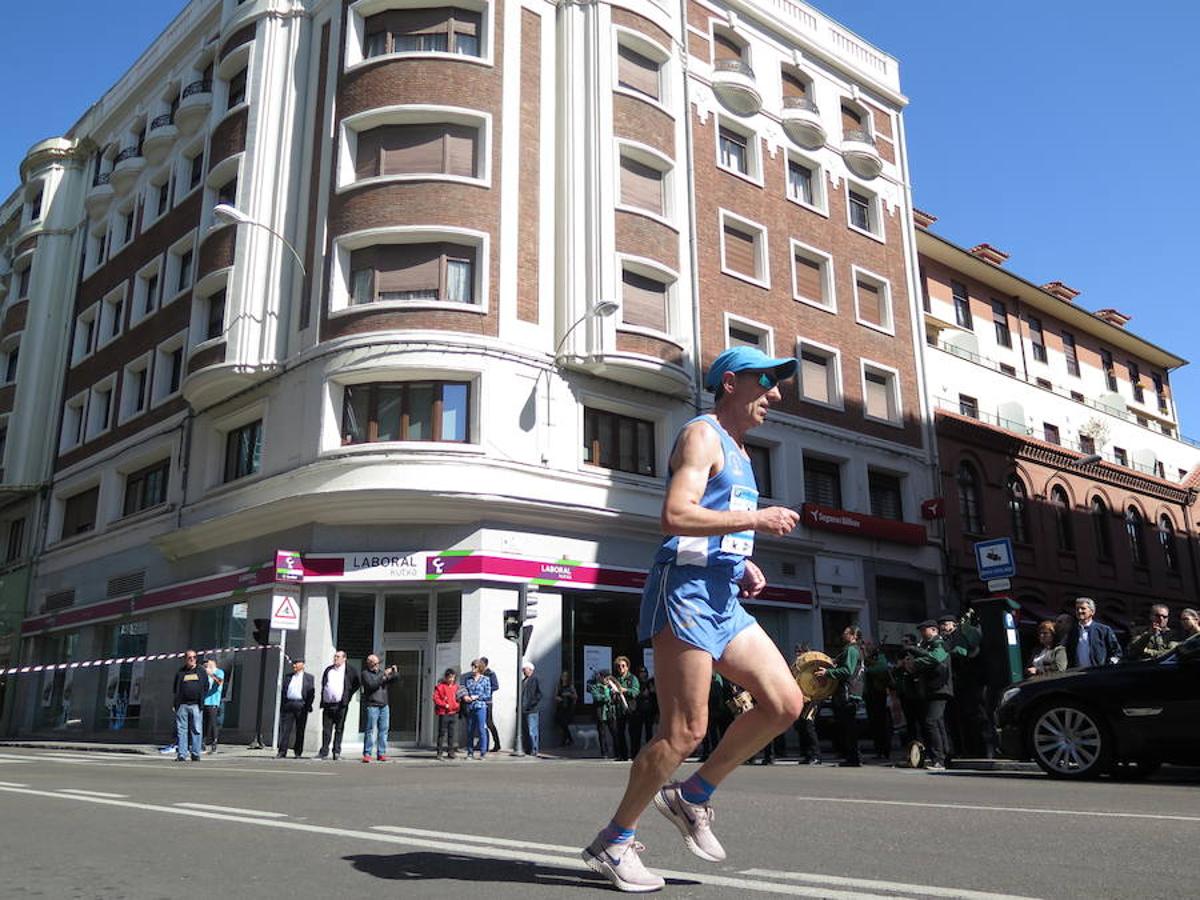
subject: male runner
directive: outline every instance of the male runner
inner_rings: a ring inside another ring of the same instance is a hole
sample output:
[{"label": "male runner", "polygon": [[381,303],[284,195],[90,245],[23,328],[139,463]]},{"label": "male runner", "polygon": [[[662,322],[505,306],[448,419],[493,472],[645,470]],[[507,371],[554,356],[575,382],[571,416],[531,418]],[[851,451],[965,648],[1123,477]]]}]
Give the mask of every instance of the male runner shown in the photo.
[{"label": "male runner", "polygon": [[[644,868],[634,836],[639,817],[651,801],[679,829],[689,850],[704,860],[720,862],[726,854],[711,830],[713,814],[708,802],[717,785],[798,717],[805,700],[775,644],[741,605],[738,596],[754,597],[766,586],[763,574],[751,560],[755,531],[784,536],[797,525],[798,513],[782,506],[758,509],[756,481],[743,445],[744,434],[764,421],[769,405],[782,399],[777,384],[797,371],[795,358],[772,359],[752,347],[735,347],[717,356],[704,382],[716,394],[713,413],[692,419],[681,431],[670,458],[670,478],[660,520],[666,537],[657,553],[642,598],[639,639],[652,641],[660,716],[659,732],[641,751],[632,765],[626,792],[612,820],[582,853],[583,860],[623,892],[646,892],[661,889],[665,880]],[[737,718],[707,760],[687,781],[663,785],[706,734],[709,686],[713,669],[752,693],[757,706]]]}]

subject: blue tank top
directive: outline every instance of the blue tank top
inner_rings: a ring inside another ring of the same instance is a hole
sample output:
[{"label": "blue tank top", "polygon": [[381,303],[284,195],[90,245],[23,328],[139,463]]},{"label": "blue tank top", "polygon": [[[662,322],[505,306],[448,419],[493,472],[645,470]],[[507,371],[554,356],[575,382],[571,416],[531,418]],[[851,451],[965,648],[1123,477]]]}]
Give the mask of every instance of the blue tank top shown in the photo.
[{"label": "blue tank top", "polygon": [[[713,415],[702,415],[687,422],[685,428],[700,420],[714,429],[720,439],[724,460],[721,471],[709,478],[700,504],[703,508],[718,511],[747,511],[757,509],[758,493],[755,477],[749,460]],[[750,530],[721,536],[669,536],[663,542],[655,556],[655,563],[671,563],[675,565],[735,569],[734,578],[739,577],[746,558],[753,554],[754,532]]]}]

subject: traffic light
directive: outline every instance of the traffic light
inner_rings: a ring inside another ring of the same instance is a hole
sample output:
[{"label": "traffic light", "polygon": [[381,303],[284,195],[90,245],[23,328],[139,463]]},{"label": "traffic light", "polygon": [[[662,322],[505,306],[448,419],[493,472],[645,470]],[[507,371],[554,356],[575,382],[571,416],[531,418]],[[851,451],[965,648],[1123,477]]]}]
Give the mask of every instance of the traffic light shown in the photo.
[{"label": "traffic light", "polygon": [[520,640],[521,623],[518,611],[514,609],[504,610],[504,634],[506,639],[514,642]]},{"label": "traffic light", "polygon": [[256,642],[260,645],[266,645],[270,643],[270,619],[266,618],[257,618],[253,620],[254,622],[254,628],[253,635]]}]

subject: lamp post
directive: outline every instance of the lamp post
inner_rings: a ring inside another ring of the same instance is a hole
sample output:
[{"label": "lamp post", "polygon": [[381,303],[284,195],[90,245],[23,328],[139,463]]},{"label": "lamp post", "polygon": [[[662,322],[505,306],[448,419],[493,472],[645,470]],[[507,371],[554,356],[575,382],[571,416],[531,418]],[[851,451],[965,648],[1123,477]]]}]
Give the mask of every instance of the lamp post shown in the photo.
[{"label": "lamp post", "polygon": [[264,229],[275,237],[291,252],[299,267],[302,275],[307,275],[301,256],[291,242],[280,233],[229,204],[221,203],[215,206],[213,210],[214,216],[223,223],[237,225],[248,225]]},{"label": "lamp post", "polygon": [[1074,460],[1067,465],[1068,468],[1081,469],[1099,462],[1103,459],[1102,455],[1097,453],[1092,453]]},{"label": "lamp post", "polygon": [[566,330],[556,346],[554,352],[555,366],[560,358],[560,352],[567,339],[574,329],[591,317],[608,318],[615,314],[620,308],[620,302],[613,300],[601,300],[572,323]]}]

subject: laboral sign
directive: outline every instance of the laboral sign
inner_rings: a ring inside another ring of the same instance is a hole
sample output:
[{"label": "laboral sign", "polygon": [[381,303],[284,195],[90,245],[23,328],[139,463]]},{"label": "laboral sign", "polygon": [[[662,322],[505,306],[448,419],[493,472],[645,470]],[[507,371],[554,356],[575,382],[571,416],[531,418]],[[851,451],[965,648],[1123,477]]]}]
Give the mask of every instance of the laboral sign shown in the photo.
[{"label": "laboral sign", "polygon": [[802,507],[801,522],[810,528],[919,546],[927,543],[927,533],[924,526],[827,507],[807,502]]}]

